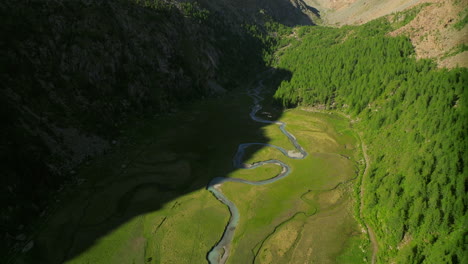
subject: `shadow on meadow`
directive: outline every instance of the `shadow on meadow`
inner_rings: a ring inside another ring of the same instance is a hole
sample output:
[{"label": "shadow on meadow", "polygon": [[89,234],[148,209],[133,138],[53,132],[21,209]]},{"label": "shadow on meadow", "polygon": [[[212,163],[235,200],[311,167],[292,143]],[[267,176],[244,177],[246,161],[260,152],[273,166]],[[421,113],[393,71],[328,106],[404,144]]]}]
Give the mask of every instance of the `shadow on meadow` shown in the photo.
[{"label": "shadow on meadow", "polygon": [[[233,170],[231,160],[239,143],[252,141],[267,142],[259,123],[252,122],[248,116],[251,100],[240,89],[217,99],[207,99],[176,113],[147,120],[137,134],[129,137],[138,139],[134,145],[122,147],[94,161],[75,175],[74,170],[54,174],[48,165],[59,158],[68,159],[69,151],[52,156],[50,149],[59,145],[64,136],[53,131],[49,127],[75,128],[85,135],[98,135],[111,141],[120,135],[120,124],[136,115],[158,112],[170,112],[181,104],[202,97],[206,81],[217,79],[226,88],[235,87],[263,68],[249,67],[249,62],[263,62],[261,45],[255,42],[251,45],[245,45],[250,38],[228,30],[225,23],[212,23],[224,19],[221,15],[205,21],[199,20],[204,12],[192,13],[189,7],[184,14],[173,8],[157,10],[148,6],[136,6],[133,1],[75,1],[62,3],[46,0],[21,3],[10,1],[0,4],[0,12],[5,18],[3,28],[9,37],[4,44],[5,89],[1,90],[0,115],[3,119],[3,136],[0,144],[2,161],[1,228],[3,237],[0,248],[1,261],[10,262],[18,256],[18,262],[37,263],[59,263],[72,259],[89,249],[96,241],[136,216],[146,213],[160,210],[163,205],[185,194],[204,188],[211,178],[227,175]],[[56,190],[68,185],[71,177],[84,181],[77,190],[64,189],[58,195]],[[219,54],[219,64],[208,69],[201,59],[209,59],[207,54]],[[78,149],[90,147],[86,143],[74,144]],[[48,217],[51,207],[62,208]],[[31,250],[25,255],[20,251],[31,246]],[[57,140],[47,145],[44,138]],[[131,107],[120,103],[132,101]],[[285,72],[283,77],[289,80],[290,74]],[[133,89],[136,82],[139,88]]]},{"label": "shadow on meadow", "polygon": [[[35,246],[24,258],[25,262],[44,263],[62,263],[73,259],[85,252],[102,238],[118,229],[136,217],[160,210],[170,202],[183,196],[205,188],[213,177],[226,177],[235,170],[232,164],[232,159],[240,143],[253,142],[268,142],[269,138],[264,135],[262,128],[265,124],[254,122],[249,116],[253,100],[246,93],[246,87],[241,87],[217,99],[207,99],[187,107],[178,113],[162,116],[146,121],[144,125],[135,132],[139,143],[121,148],[114,153],[105,156],[80,171],[78,177],[85,179],[78,191],[69,194],[64,207],[51,217],[35,241]],[[268,89],[264,94],[266,104],[273,102],[272,95],[282,80],[288,80],[292,77],[289,72],[282,70],[275,70],[264,83]],[[281,108],[272,105],[259,112],[263,118],[279,118],[282,113]],[[244,157],[244,161],[256,153],[251,152]]]}]

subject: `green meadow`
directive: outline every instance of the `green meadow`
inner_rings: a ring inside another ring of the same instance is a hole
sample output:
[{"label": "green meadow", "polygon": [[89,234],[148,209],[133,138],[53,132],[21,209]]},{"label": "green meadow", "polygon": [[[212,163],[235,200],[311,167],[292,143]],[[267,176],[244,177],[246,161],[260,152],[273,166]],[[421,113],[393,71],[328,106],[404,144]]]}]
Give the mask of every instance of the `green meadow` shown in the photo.
[{"label": "green meadow", "polygon": [[[293,146],[275,124],[265,125],[252,121],[248,115],[252,101],[244,91],[236,91],[217,99],[211,99],[191,105],[172,114],[152,118],[125,132],[129,140],[124,140],[110,153],[81,169],[77,175],[85,182],[76,190],[64,190],[56,211],[42,227],[33,250],[23,260],[45,259],[49,263],[207,263],[206,255],[221,237],[229,218],[229,210],[205,188],[210,179],[217,177],[232,177],[259,180],[275,177],[282,169],[278,166],[270,164],[252,170],[232,169],[232,159],[240,143],[265,142],[292,150]],[[297,109],[285,111],[279,120],[287,123],[287,128],[309,154],[304,160],[289,159],[273,148],[268,147],[248,149],[245,163],[274,159],[282,160],[292,168],[291,174],[284,179],[265,186],[253,186],[237,183],[225,183],[221,189],[239,208],[241,215],[240,222],[235,234],[229,263],[297,263],[301,262],[340,263],[361,263],[369,254],[367,236],[354,218],[355,203],[353,187],[359,174],[360,146],[348,120],[335,114],[315,112]]]},{"label": "green meadow", "polygon": [[[359,247],[366,249],[368,242],[354,218],[353,211],[353,185],[358,174],[359,143],[354,136],[347,120],[337,115],[312,112],[296,109],[285,112],[280,120],[287,123],[287,130],[294,135],[309,154],[304,160],[289,159],[273,148],[263,148],[255,152],[246,163],[250,163],[270,159],[277,159],[286,162],[292,169],[292,173],[286,178],[264,186],[253,186],[240,183],[224,183],[221,191],[236,204],[240,211],[241,216],[234,240],[233,247],[228,263],[351,263],[362,263],[363,259],[368,257],[368,251],[364,252]],[[230,177],[259,180],[271,177],[273,168],[269,169],[239,170],[231,173]],[[264,128],[265,132],[271,139],[269,143],[292,150],[292,145],[279,130],[277,125],[270,125]],[[275,173],[280,172],[279,165]],[[353,258],[346,257],[351,254]]]}]

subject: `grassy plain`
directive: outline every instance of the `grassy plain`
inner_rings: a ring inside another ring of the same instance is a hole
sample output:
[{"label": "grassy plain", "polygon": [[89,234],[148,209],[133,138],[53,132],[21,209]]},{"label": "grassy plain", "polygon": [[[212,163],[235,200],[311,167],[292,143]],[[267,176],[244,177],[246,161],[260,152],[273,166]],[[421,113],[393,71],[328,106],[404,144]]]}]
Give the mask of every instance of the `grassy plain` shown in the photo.
[{"label": "grassy plain", "polygon": [[[286,178],[266,186],[252,186],[239,183],[225,183],[221,189],[238,207],[241,214],[240,223],[237,230],[229,263],[362,263],[370,252],[363,252],[367,246],[367,240],[353,216],[354,201],[353,196],[353,180],[358,174],[359,144],[354,136],[348,120],[334,114],[316,113],[297,109],[284,112],[280,120],[287,123],[287,130],[294,135],[309,154],[304,160],[295,160],[284,157],[279,151],[269,147],[256,150],[247,163],[270,159],[279,159],[290,165],[293,172]],[[279,130],[277,125],[270,125],[263,128],[265,134],[271,139],[268,143],[292,149],[292,145]],[[249,170],[231,172],[230,177],[250,179],[264,179],[272,176],[262,174],[267,171]]]},{"label": "grassy plain", "polygon": [[[279,130],[277,125],[266,125],[251,121],[248,115],[252,101],[244,92],[238,91],[219,99],[212,99],[192,105],[175,113],[146,120],[139,128],[128,128],[127,136],[132,144],[122,143],[111,153],[83,168],[77,175],[85,181],[78,189],[63,191],[59,208],[42,229],[31,252],[23,256],[23,262],[48,263],[204,263],[208,252],[220,238],[229,217],[229,210],[204,188],[213,177],[235,177],[256,180],[271,178],[280,172],[280,167],[271,164],[252,170],[233,170],[232,159],[239,143],[264,142],[292,149],[292,145]],[[366,244],[366,236],[361,233],[353,216],[352,181],[357,175],[358,143],[352,133],[348,121],[336,115],[294,110],[283,112],[280,120],[288,123],[287,129],[297,137],[300,144],[310,153],[305,160],[288,159],[276,150],[268,147],[253,149],[247,153],[246,163],[278,158],[290,165],[293,171],[287,178],[265,186],[252,186],[236,183],[226,183],[221,189],[238,207],[241,213],[241,220],[235,235],[230,263],[283,263],[308,262],[331,263],[339,260],[343,263],[358,263],[366,255],[358,247]],[[353,262],[345,261],[350,257],[357,259]]]},{"label": "grassy plain", "polygon": [[124,132],[132,140],[120,141],[112,152],[82,168],[76,176],[84,181],[77,189],[65,189],[58,199],[57,210],[41,229],[30,252],[21,256],[18,262],[35,263],[134,263],[197,263],[203,262],[208,251],[218,240],[229,217],[229,211],[204,188],[213,177],[225,176],[232,171],[232,158],[238,145],[248,139],[265,142],[266,138],[261,132],[261,124],[251,121],[248,115],[251,99],[242,91],[216,99],[209,99],[173,113],[143,120],[138,128],[133,127]]}]

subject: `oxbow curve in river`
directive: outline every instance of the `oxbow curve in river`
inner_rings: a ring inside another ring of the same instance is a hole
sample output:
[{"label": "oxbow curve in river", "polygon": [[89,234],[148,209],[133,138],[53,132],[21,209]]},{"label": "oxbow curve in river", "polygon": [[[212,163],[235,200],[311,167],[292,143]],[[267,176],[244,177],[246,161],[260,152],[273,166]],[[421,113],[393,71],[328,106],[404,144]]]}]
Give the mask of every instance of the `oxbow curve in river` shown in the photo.
[{"label": "oxbow curve in river", "polygon": [[275,148],[287,157],[294,159],[302,159],[306,157],[307,153],[298,143],[295,137],[285,129],[286,123],[278,121],[273,121],[265,120],[256,116],[257,112],[262,109],[260,102],[264,99],[259,95],[263,86],[261,81],[256,88],[248,91],[248,95],[253,98],[254,103],[249,116],[255,121],[268,124],[277,124],[282,132],[294,146],[296,150],[286,150],[278,146],[265,143],[246,143],[240,144],[233,160],[233,164],[235,168],[244,169],[254,169],[265,164],[274,164],[282,167],[281,173],[269,179],[260,181],[249,181],[244,179],[219,177],[215,178],[208,184],[207,189],[219,200],[223,203],[228,206],[231,216],[221,239],[212,249],[208,254],[208,261],[212,264],[224,264],[228,259],[230,252],[231,241],[233,240],[234,233],[240,218],[239,212],[235,204],[225,197],[219,188],[224,182],[238,182],[253,185],[264,185],[269,184],[288,176],[291,170],[289,166],[282,161],[273,159],[245,165],[242,161],[245,151],[249,146],[257,145]]}]

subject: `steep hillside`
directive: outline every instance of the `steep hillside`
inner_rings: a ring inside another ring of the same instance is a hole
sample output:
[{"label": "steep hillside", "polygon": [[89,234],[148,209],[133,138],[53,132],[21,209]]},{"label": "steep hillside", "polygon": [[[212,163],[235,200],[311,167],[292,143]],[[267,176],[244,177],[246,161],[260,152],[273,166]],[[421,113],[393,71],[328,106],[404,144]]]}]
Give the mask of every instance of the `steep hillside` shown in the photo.
[{"label": "steep hillside", "polygon": [[467,68],[441,69],[431,60],[415,58],[415,51],[410,40],[404,36],[389,37],[389,33],[411,22],[411,11],[394,15],[405,19],[399,20],[378,19],[360,26],[345,26],[340,28],[306,27],[297,28],[290,38],[290,43],[278,53],[278,67],[292,72],[293,78],[282,83],[275,96],[284,106],[313,106],[319,109],[329,109],[350,114],[355,120],[355,127],[362,131],[364,142],[367,146],[370,161],[369,174],[362,180],[362,217],[375,231],[379,250],[377,257],[378,263],[466,263],[466,243],[467,199],[466,195],[467,167],[467,101],[468,73]]},{"label": "steep hillside", "polygon": [[465,49],[468,44],[468,28],[466,25],[467,10],[468,6],[466,1],[454,0],[406,0],[392,1],[370,0],[336,0],[332,1],[314,0],[307,0],[307,4],[315,7],[320,11],[321,17],[325,24],[336,26],[345,25],[362,24],[377,18],[389,15],[387,19],[394,20],[401,20],[405,18],[392,15],[393,13],[409,9],[419,5],[420,12],[415,13],[415,19],[403,27],[388,34],[393,36],[400,35],[406,35],[410,37],[412,43],[415,47],[416,55],[419,58],[428,58],[435,59],[440,67],[452,68],[458,65],[462,67],[468,67],[468,54]]},{"label": "steep hillside", "polygon": [[[288,26],[305,25],[311,25],[316,23],[313,21],[319,21],[320,17],[318,10],[313,7],[306,4],[304,0],[259,0],[255,1],[247,0],[238,0],[234,1],[224,0],[215,1],[205,0],[198,0],[201,4],[211,10],[215,10],[220,13],[228,15],[232,12],[233,18],[237,23],[242,23],[246,22],[259,24],[259,13],[267,14],[280,23]],[[192,2],[197,1],[197,0],[192,0]]]},{"label": "steep hillside", "polygon": [[169,0],[67,1],[31,0],[19,2],[8,0],[0,3],[0,13],[3,22],[0,27],[5,36],[0,43],[2,89],[0,99],[0,115],[3,119],[0,143],[2,165],[1,218],[3,249],[18,247],[25,241],[24,234],[31,231],[29,224],[39,216],[43,217],[54,203],[55,194],[63,188],[82,184],[76,174],[76,167],[123,143],[122,133],[141,117],[174,113],[187,102],[220,95],[244,82],[263,69],[273,39],[261,37],[266,33],[264,24],[275,25],[274,20],[290,25],[311,25],[318,16],[316,10],[305,5],[302,0],[250,1],[197,1]]},{"label": "steep hillside", "polygon": [[190,3],[114,1],[1,1],[0,12],[3,22],[0,27],[6,37],[1,40],[2,81],[0,108],[2,127],[0,143],[2,164],[1,211],[2,240],[9,246],[22,241],[27,225],[37,217],[45,214],[44,208],[50,205],[55,192],[64,186],[79,184],[74,167],[120,143],[118,139],[124,126],[138,117],[173,112],[187,102],[207,96],[214,96],[236,86],[251,74],[249,67],[262,68],[262,43],[249,35],[239,25],[237,33],[230,29],[220,15]]},{"label": "steep hillside", "polygon": [[306,0],[307,4],[315,7],[321,11],[323,20],[330,25],[359,24],[365,23],[369,21],[395,12],[402,11],[422,2],[426,2],[426,0],[403,0],[393,1],[371,0],[336,0],[332,1],[322,0]]},{"label": "steep hillside", "polygon": [[[389,34],[393,36],[400,35],[405,35],[409,36],[414,47],[418,58],[428,58],[435,59],[438,63],[440,67],[452,68],[457,66],[464,67],[468,67],[468,53],[467,49],[468,43],[468,28],[467,24],[468,4],[466,1],[455,1],[434,0],[426,2],[429,3],[422,7],[420,12],[416,16],[409,24]],[[389,19],[395,19],[392,15]]]}]

